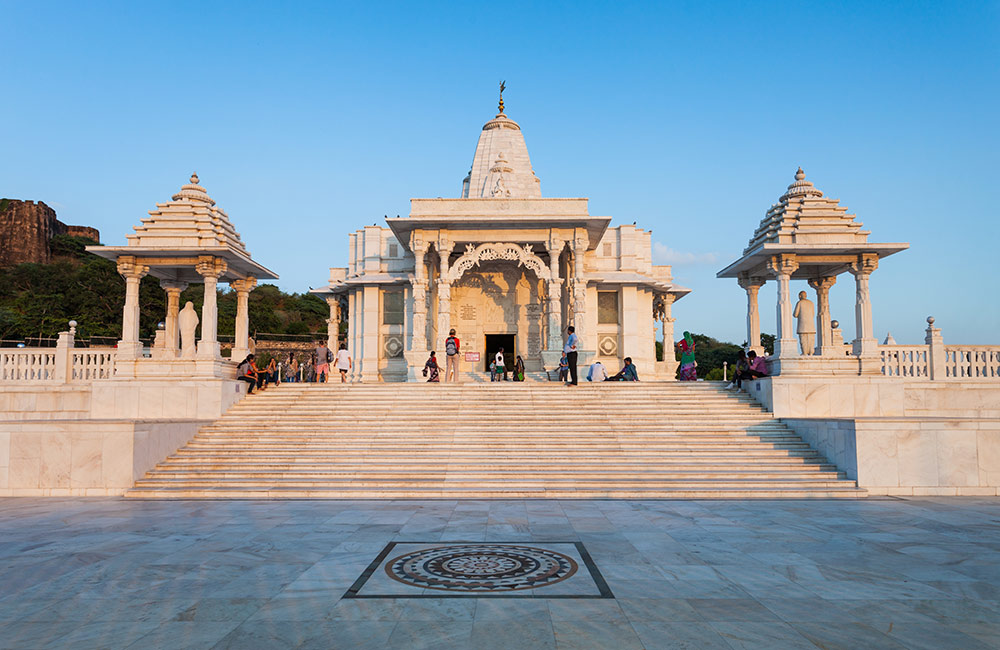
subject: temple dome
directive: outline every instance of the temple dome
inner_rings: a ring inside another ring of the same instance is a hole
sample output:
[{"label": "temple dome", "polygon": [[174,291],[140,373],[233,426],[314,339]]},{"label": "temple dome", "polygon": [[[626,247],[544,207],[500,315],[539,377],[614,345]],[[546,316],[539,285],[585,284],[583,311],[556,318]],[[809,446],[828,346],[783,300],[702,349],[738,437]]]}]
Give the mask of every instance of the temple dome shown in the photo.
[{"label": "temple dome", "polygon": [[501,105],[500,112],[483,126],[477,145],[471,170],[463,183],[462,198],[541,198],[540,180],[535,176],[521,128],[518,124],[506,116]]}]

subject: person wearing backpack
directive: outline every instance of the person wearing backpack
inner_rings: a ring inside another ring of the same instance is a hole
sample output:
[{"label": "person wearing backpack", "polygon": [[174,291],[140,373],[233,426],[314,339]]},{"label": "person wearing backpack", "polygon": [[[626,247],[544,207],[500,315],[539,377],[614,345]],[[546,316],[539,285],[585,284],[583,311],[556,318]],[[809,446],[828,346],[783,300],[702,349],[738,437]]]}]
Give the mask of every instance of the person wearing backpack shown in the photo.
[{"label": "person wearing backpack", "polygon": [[460,341],[456,336],[456,329],[451,329],[445,343],[446,355],[446,363],[445,382],[458,382],[458,366],[460,347]]},{"label": "person wearing backpack", "polygon": [[316,381],[319,383],[326,383],[329,372],[330,364],[333,360],[333,354],[326,345],[325,341],[320,340],[315,351],[315,367]]}]

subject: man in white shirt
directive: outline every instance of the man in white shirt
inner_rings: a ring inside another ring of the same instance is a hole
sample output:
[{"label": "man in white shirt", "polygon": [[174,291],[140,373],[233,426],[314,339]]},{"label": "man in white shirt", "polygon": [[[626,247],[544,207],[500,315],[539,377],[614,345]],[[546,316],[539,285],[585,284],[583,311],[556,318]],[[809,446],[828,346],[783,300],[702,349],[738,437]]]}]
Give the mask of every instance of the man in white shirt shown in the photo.
[{"label": "man in white shirt", "polygon": [[608,375],[604,366],[600,361],[596,361],[590,366],[587,377],[587,380],[593,382],[602,382],[606,380]]}]

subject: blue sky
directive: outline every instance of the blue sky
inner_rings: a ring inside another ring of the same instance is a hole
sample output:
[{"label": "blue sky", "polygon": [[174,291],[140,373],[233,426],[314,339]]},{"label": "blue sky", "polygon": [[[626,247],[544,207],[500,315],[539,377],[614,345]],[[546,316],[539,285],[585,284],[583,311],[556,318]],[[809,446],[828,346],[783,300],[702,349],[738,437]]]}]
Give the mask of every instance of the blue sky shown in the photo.
[{"label": "blue sky", "polygon": [[[328,267],[346,264],[347,232],[407,212],[410,197],[457,197],[482,124],[494,115],[498,80],[507,79],[506,112],[522,126],[544,196],[589,196],[591,213],[652,229],[659,263],[673,263],[676,280],[695,290],[675,306],[676,326],[740,343],[745,337],[744,295],[735,282],[715,279],[715,272],[738,257],[765,211],[784,192],[799,164],[820,189],[849,207],[877,241],[910,241],[911,250],[884,260],[872,278],[876,332],[906,342],[922,341],[926,315],[934,314],[947,343],[1000,342],[998,292],[1000,105],[1000,2],[678,3],[503,3],[499,4],[0,2],[4,37],[0,42],[0,196],[46,201],[66,223],[96,226],[106,244],[119,244],[156,201],[168,200],[193,171],[233,221],[255,258],[279,273],[282,288],[299,292],[325,283]],[[833,315],[853,339],[853,279],[843,275],[831,294]],[[762,326],[774,332],[774,284],[761,291]]]}]

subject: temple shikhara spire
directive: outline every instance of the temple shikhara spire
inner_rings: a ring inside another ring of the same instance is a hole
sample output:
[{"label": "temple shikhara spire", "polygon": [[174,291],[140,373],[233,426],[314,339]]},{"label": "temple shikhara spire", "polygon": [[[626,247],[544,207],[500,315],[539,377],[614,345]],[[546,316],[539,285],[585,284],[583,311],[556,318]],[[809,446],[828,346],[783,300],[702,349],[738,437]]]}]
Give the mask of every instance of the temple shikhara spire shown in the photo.
[{"label": "temple shikhara spire", "polygon": [[523,134],[519,125],[504,114],[503,92],[506,88],[505,82],[500,82],[500,97],[497,115],[483,126],[470,171],[463,181],[461,198],[541,198],[540,180],[534,173]]}]

